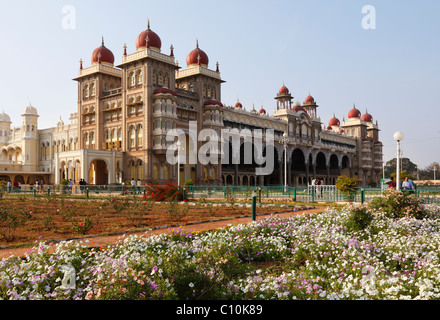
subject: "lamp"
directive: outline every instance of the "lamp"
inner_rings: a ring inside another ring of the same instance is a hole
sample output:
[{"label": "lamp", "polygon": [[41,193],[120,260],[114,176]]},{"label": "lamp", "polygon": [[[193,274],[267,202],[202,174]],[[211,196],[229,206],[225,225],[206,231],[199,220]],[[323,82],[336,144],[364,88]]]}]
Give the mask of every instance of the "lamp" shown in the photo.
[{"label": "lamp", "polygon": [[288,133],[286,132],[285,131],[283,135],[284,153],[284,179],[285,193],[287,190],[287,151]]},{"label": "lamp", "polygon": [[403,133],[399,131],[398,131],[394,133],[394,139],[397,143],[397,152],[396,171],[396,190],[400,190],[400,141],[402,141],[404,137]]}]

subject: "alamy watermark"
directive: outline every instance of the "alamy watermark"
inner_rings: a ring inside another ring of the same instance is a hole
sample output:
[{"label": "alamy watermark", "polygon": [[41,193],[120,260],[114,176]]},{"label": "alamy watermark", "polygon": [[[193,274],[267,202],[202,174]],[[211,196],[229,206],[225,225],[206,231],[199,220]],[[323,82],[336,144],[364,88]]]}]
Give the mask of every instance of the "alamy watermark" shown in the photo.
[{"label": "alamy watermark", "polygon": [[[274,131],[270,129],[265,130],[257,129],[253,130],[245,129],[239,130],[235,128],[231,129],[221,129],[220,136],[215,129],[203,129],[197,132],[197,121],[190,121],[189,126],[188,135],[181,129],[172,129],[167,132],[166,141],[171,144],[167,149],[166,157],[168,164],[194,164],[201,163],[202,165],[217,164],[221,161],[221,164],[236,164],[255,165],[255,175],[271,175],[274,169],[275,152],[274,143]],[[200,148],[197,148],[198,142],[203,142]],[[241,153],[242,146],[244,151],[242,160]],[[187,145],[187,135],[189,143]]]},{"label": "alamy watermark", "polygon": [[363,29],[368,30],[372,30],[376,29],[376,9],[374,6],[370,5],[364,5],[362,9],[362,14],[364,14],[364,16],[361,23]]},{"label": "alamy watermark", "polygon": [[62,22],[61,20],[61,25],[64,30],[75,30],[76,28],[76,10],[74,6],[72,5],[66,5],[64,6],[63,6],[61,11],[63,15]]}]

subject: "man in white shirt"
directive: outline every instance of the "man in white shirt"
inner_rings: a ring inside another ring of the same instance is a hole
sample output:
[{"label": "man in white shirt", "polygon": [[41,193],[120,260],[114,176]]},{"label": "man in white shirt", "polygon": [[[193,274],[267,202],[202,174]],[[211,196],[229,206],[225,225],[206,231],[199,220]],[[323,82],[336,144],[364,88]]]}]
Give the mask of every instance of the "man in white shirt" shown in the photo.
[{"label": "man in white shirt", "polygon": [[405,191],[414,191],[414,185],[412,181],[411,181],[407,176],[402,184],[402,189]]}]

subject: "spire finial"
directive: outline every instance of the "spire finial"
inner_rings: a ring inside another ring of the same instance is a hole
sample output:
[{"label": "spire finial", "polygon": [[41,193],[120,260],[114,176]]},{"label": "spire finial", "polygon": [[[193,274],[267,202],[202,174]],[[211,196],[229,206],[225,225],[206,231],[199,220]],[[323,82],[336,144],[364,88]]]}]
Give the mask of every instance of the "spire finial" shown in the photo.
[{"label": "spire finial", "polygon": [[148,18],[147,20],[147,30],[151,29],[150,28],[150,22]]},{"label": "spire finial", "polygon": [[174,48],[173,45],[171,45],[170,49],[171,51],[170,56],[172,56],[173,58],[174,54],[173,52]]},{"label": "spire finial", "polygon": [[80,68],[82,71],[83,67],[83,61],[84,60],[80,59]]},{"label": "spire finial", "polygon": [[124,48],[124,52],[123,55],[126,56],[127,54],[127,49],[126,51],[127,47],[127,46],[124,42],[123,50]]},{"label": "spire finial", "polygon": [[102,46],[104,46],[104,37],[102,35]]},{"label": "spire finial", "polygon": [[196,48],[199,49],[198,39],[196,37]]}]

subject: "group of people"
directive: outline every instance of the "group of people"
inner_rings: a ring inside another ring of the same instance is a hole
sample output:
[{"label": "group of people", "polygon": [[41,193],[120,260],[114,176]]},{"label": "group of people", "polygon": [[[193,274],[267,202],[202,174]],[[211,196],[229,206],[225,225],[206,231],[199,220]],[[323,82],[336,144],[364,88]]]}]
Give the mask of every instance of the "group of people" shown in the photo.
[{"label": "group of people", "polygon": [[13,190],[20,190],[21,188],[21,184],[20,182],[15,180],[12,184],[11,181],[8,181],[7,184],[7,188],[8,192],[11,192]]},{"label": "group of people", "polygon": [[[415,188],[413,181],[411,180],[407,177],[405,177],[405,179],[403,182],[401,187],[403,191],[405,191],[414,192]],[[397,184],[393,177],[390,178],[392,179],[388,182],[387,183],[390,189],[396,189],[397,185]]]},{"label": "group of people", "polygon": [[316,189],[316,191],[317,195],[321,195],[321,188],[319,186],[323,184],[322,183],[321,179],[317,178],[313,178],[315,179],[312,179],[312,186],[318,186]]},{"label": "group of people", "polygon": [[35,182],[34,187],[37,192],[42,193],[44,189],[43,186],[44,188],[44,181],[41,179],[40,183],[37,179]]}]

